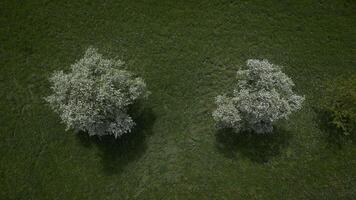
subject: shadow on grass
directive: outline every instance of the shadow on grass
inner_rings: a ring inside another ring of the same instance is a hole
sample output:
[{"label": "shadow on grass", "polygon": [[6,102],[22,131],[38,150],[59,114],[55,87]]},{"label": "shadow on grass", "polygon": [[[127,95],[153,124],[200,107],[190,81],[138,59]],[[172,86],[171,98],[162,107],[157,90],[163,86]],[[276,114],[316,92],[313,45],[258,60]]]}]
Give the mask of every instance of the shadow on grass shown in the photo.
[{"label": "shadow on grass", "polygon": [[273,133],[269,134],[258,134],[251,132],[235,133],[230,129],[222,129],[216,133],[216,145],[218,150],[224,155],[229,158],[235,158],[237,152],[241,155],[246,157],[252,161],[259,163],[266,163],[272,158],[279,155],[284,148],[288,145],[290,138],[290,134],[281,128],[275,128]]},{"label": "shadow on grass", "polygon": [[322,132],[326,134],[325,139],[329,147],[333,147],[339,149],[341,149],[344,145],[349,144],[354,142],[356,138],[355,136],[356,134],[352,134],[348,135],[343,134],[342,130],[339,129],[335,127],[336,126],[332,124],[332,119],[331,114],[323,110],[319,109],[315,109],[315,111],[317,115],[317,121],[316,119],[319,128]]},{"label": "shadow on grass", "polygon": [[79,132],[77,135],[78,142],[85,147],[90,148],[94,145],[99,149],[99,154],[103,167],[104,172],[109,175],[121,172],[128,163],[138,159],[142,156],[146,149],[146,144],[145,142],[146,138],[152,134],[152,127],[154,123],[156,118],[151,109],[143,109],[139,113],[135,112],[137,116],[133,116],[136,125],[131,133],[125,134],[119,138],[116,139],[112,136],[104,136],[100,137],[96,136],[90,136],[84,132]]}]

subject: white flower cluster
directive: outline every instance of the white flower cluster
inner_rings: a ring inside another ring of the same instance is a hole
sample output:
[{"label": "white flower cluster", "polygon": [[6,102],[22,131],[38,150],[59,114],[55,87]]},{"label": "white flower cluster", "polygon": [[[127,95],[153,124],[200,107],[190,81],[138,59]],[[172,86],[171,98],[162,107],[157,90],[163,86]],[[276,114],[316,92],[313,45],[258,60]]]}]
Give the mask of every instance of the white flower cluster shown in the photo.
[{"label": "white flower cluster", "polygon": [[290,78],[284,73],[282,72],[280,67],[270,63],[266,60],[261,60],[251,59],[247,61],[247,69],[238,71],[237,74],[238,83],[231,96],[221,95],[216,97],[217,109],[213,112],[213,116],[219,128],[232,128],[235,132],[246,131],[253,131],[257,133],[271,133],[273,130],[273,123],[280,119],[287,119],[292,112],[301,108],[304,100],[304,97],[296,95],[292,90],[294,84]]},{"label": "white flower cluster", "polygon": [[127,114],[128,106],[134,103],[141,98],[147,97],[148,93],[146,89],[146,85],[142,79],[135,76],[124,68],[124,63],[119,60],[105,59],[93,48],[89,48],[86,52],[83,58],[71,66],[71,72],[66,74],[62,71],[55,72],[50,79],[52,86],[53,94],[45,98],[52,108],[59,114],[62,121],[67,125],[67,129],[71,128],[88,132],[89,135],[112,135],[118,137],[130,131],[135,124],[131,117]]}]

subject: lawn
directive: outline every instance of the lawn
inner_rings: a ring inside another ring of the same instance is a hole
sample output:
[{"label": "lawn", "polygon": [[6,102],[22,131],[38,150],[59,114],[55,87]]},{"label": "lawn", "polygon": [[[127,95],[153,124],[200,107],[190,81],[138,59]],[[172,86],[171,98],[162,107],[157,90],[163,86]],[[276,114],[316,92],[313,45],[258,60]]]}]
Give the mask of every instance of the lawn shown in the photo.
[{"label": "lawn", "polygon": [[[337,77],[356,73],[356,2],[352,0],[247,1],[219,0],[188,1],[158,0],[135,1],[129,0],[114,1],[110,0],[97,1],[91,0],[68,1],[32,0],[19,1],[1,0],[0,6],[0,199],[208,199],[356,199],[356,145],[350,141],[338,141],[323,127],[324,122],[317,112],[318,104],[323,97],[324,83]],[[112,137],[90,138],[84,133],[76,134],[72,131],[65,132],[65,127],[42,99],[50,93],[48,78],[54,70],[68,70],[71,64],[82,57],[88,46],[94,46],[107,57],[118,57],[126,61],[128,68],[145,79],[152,94],[147,102],[142,103],[136,117],[138,125],[133,133],[116,140]],[[214,96],[230,90],[235,81],[236,71],[250,58],[267,59],[273,63],[285,66],[283,70],[294,80],[296,93],[305,95],[306,99],[302,110],[292,115],[289,120],[279,122],[273,135],[240,135],[216,131],[211,114],[215,107]]]}]

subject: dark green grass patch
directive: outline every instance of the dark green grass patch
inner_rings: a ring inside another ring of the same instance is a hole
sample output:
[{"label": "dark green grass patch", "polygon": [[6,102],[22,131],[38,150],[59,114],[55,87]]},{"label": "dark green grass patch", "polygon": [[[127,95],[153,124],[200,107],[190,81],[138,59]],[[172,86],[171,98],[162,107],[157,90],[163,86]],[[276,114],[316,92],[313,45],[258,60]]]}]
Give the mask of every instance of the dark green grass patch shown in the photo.
[{"label": "dark green grass patch", "polygon": [[[356,199],[356,146],[352,143],[344,143],[342,148],[331,145],[327,131],[320,127],[320,118],[315,110],[323,97],[323,84],[332,77],[356,73],[355,49],[356,31],[356,3],[350,0],[324,1],[229,1],[225,0],[195,1],[64,1],[0,1],[0,199],[228,199]],[[75,135],[72,131],[66,132],[58,117],[45,104],[43,97],[50,94],[48,76],[55,70],[67,70],[74,61],[80,58],[88,46],[97,47],[105,56],[118,56],[128,63],[129,69],[145,79],[152,94],[149,100],[142,105],[146,109],[139,118],[137,130],[117,141],[110,138],[89,138],[84,134]],[[296,82],[296,92],[306,96],[304,108],[286,121],[282,121],[276,125],[276,132],[272,136],[237,135],[216,132],[210,112],[214,109],[214,97],[230,89],[235,80],[236,70],[249,58],[265,58],[276,64],[287,66],[283,69]]]}]

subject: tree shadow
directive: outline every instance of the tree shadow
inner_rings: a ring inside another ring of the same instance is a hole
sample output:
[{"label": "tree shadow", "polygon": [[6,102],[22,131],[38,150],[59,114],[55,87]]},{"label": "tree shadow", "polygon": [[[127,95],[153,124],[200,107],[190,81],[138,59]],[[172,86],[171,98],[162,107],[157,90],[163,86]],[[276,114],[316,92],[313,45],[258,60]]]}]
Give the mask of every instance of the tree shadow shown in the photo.
[{"label": "tree shadow", "polygon": [[156,119],[156,118],[151,108],[142,109],[142,107],[136,106],[130,112],[136,124],[132,132],[123,135],[119,138],[115,138],[114,136],[90,136],[84,132],[80,132],[76,135],[78,140],[81,145],[87,148],[91,148],[92,146],[96,146],[99,150],[99,155],[101,159],[102,164],[104,173],[110,175],[122,172],[125,166],[129,163],[136,160],[142,156],[146,150],[147,147],[145,142],[147,138],[152,134],[152,127]]},{"label": "tree shadow", "polygon": [[355,136],[356,134],[352,134],[348,135],[343,134],[342,130],[339,129],[332,124],[332,119],[331,114],[324,110],[318,108],[314,108],[316,114],[318,127],[322,132],[326,134],[325,136],[325,140],[327,143],[329,147],[333,147],[339,149],[340,149],[345,145],[354,142],[356,138]]},{"label": "tree shadow", "polygon": [[216,138],[216,146],[219,152],[221,152],[225,157],[229,158],[233,158],[237,157],[237,153],[241,155],[246,157],[252,161],[261,164],[266,163],[272,158],[279,155],[284,148],[288,146],[291,135],[285,130],[281,128],[274,128],[273,133],[269,134],[258,134],[251,132],[234,133],[232,129],[221,129],[215,134]]}]

